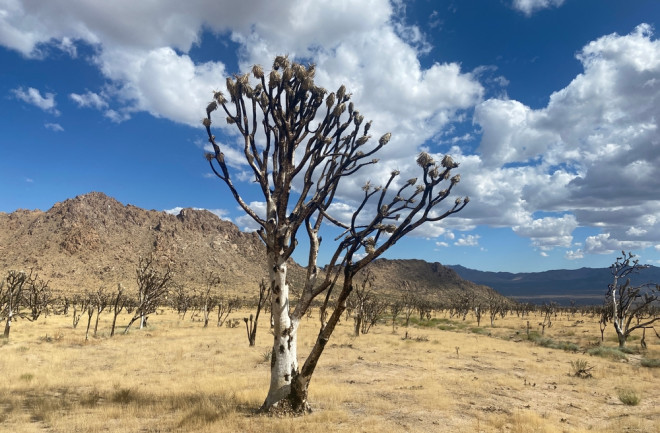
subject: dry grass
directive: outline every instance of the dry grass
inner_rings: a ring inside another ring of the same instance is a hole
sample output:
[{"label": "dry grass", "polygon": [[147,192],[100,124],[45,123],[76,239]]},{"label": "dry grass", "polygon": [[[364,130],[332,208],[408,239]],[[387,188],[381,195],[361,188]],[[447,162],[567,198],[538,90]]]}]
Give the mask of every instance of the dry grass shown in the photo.
[{"label": "dry grass", "polygon": [[[71,329],[70,318],[53,316],[34,322],[16,321],[9,341],[0,341],[0,368],[3,378],[0,388],[0,430],[15,432],[184,432],[201,431],[228,432],[404,431],[469,432],[654,432],[660,424],[660,369],[642,367],[641,359],[660,359],[660,344],[653,340],[644,356],[633,353],[621,359],[586,354],[586,349],[601,339],[597,323],[584,317],[558,317],[542,337],[552,342],[526,339],[526,318],[497,319],[495,328],[439,317],[432,322],[408,328],[410,339],[403,339],[406,329],[382,325],[360,338],[351,337],[351,323],[341,323],[321,359],[309,394],[315,412],[301,418],[271,418],[253,414],[264,399],[268,384],[268,362],[263,361],[271,340],[265,327],[257,335],[257,347],[249,348],[244,328],[202,328],[200,322],[180,321],[174,313],[167,312],[150,318],[151,328],[109,338],[105,334],[84,343],[84,327]],[[305,356],[318,329],[315,317],[301,324],[299,354]],[[572,363],[588,362],[593,378],[577,378],[572,373]],[[626,405],[619,399],[623,389],[640,399],[635,406]],[[616,347],[612,329],[607,329],[605,347]],[[109,315],[101,315],[101,331],[109,329]]]}]

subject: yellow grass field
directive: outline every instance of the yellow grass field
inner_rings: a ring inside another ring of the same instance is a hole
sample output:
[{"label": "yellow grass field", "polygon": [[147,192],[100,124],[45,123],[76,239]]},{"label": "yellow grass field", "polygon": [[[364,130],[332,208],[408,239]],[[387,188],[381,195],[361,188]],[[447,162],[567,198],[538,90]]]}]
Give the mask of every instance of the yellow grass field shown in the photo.
[{"label": "yellow grass field", "polygon": [[[248,347],[245,326],[234,328],[210,326],[204,330],[199,322],[181,321],[174,312],[165,311],[151,317],[147,328],[108,338],[111,314],[101,314],[100,335],[85,342],[86,316],[74,330],[69,316],[49,316],[32,323],[21,319],[14,323],[9,340],[0,340],[0,431],[5,432],[335,432],[660,432],[660,369],[641,366],[641,359],[660,359],[660,340],[647,334],[648,351],[618,359],[590,355],[583,351],[601,339],[597,322],[585,316],[559,316],[544,334],[556,343],[569,342],[581,345],[578,353],[544,346],[526,339],[526,323],[538,324],[539,317],[498,319],[492,329],[488,325],[477,328],[473,318],[448,320],[441,312],[431,320],[395,329],[384,322],[358,338],[352,336],[352,321],[341,323],[321,359],[309,390],[313,414],[295,418],[276,418],[254,414],[267,393],[270,337],[265,318],[257,338],[257,347]],[[299,355],[305,356],[319,327],[316,313],[300,327]],[[586,361],[593,378],[575,378],[571,362]],[[612,327],[606,330],[604,347],[616,347]],[[640,400],[636,406],[622,403],[625,396]],[[638,334],[629,347],[640,347]],[[250,312],[233,313],[232,318],[241,318]],[[125,324],[129,316],[121,316],[118,325]]]}]

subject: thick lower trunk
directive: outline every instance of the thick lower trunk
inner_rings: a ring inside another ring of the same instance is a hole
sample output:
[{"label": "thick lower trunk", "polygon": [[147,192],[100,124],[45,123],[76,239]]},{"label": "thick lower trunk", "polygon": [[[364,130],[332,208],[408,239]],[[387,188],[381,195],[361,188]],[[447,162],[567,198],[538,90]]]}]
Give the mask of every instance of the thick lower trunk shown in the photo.
[{"label": "thick lower trunk", "polygon": [[9,316],[6,321],[6,323],[3,336],[5,339],[9,338],[10,330],[12,322],[12,318],[13,317]]},{"label": "thick lower trunk", "polygon": [[352,284],[345,275],[345,281],[341,292],[337,300],[337,306],[326,323],[322,328],[312,349],[303,366],[298,374],[296,374],[291,384],[288,401],[291,406],[291,410],[296,413],[305,413],[311,410],[307,399],[308,395],[308,388],[317,364],[334,330],[346,308],[346,301],[352,290]]},{"label": "thick lower trunk", "polygon": [[621,325],[618,320],[615,320],[613,324],[616,332],[620,349],[626,346],[627,336],[626,332],[625,332],[623,327]]},{"label": "thick lower trunk", "polygon": [[288,397],[291,389],[291,381],[298,373],[297,350],[297,337],[298,321],[291,319],[289,312],[290,308],[289,301],[289,288],[286,281],[287,273],[287,264],[275,254],[268,254],[269,273],[271,284],[271,308],[274,325],[273,329],[274,339],[271,357],[271,378],[268,394],[261,408],[262,411],[269,411],[273,408],[278,406],[280,401]]},{"label": "thick lower trunk", "polygon": [[625,334],[617,334],[618,339],[619,347],[622,348],[626,346],[627,338]]},{"label": "thick lower trunk", "polygon": [[113,317],[113,319],[111,327],[110,337],[113,337],[115,332],[116,322],[117,318],[117,314],[115,313]]}]

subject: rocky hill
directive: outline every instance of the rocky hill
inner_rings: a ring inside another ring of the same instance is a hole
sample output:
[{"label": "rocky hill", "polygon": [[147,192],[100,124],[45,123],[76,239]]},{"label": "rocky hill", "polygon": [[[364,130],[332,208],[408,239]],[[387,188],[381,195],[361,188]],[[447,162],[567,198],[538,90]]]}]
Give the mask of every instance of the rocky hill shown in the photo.
[{"label": "rocky hill", "polygon": [[415,292],[432,300],[439,301],[450,299],[465,291],[472,291],[482,297],[493,291],[490,287],[476,284],[462,278],[452,269],[436,262],[431,263],[426,261],[413,259],[407,260],[400,260],[378,259],[371,264],[368,269],[374,274],[375,287],[384,287],[389,294],[396,295],[404,287],[409,286]]},{"label": "rocky hill", "polygon": [[[95,290],[102,286],[112,291],[119,282],[131,290],[135,287],[135,270],[139,257],[154,251],[157,256],[172,261],[177,281],[189,287],[204,287],[206,275],[212,271],[221,276],[221,288],[232,294],[253,296],[262,278],[267,276],[264,246],[256,233],[241,232],[234,224],[204,210],[184,209],[177,215],[125,205],[102,193],[92,192],[56,204],[46,212],[35,210],[18,210],[10,214],[0,213],[0,275],[4,276],[9,269],[34,269],[43,279],[47,279],[54,290],[61,293]],[[420,260],[392,260],[380,259],[371,265],[380,293],[396,296],[406,281],[413,283],[414,289],[428,296],[450,295],[458,291],[470,289],[485,291],[490,289],[463,280],[452,270],[437,263],[430,263]],[[301,287],[305,270],[293,262],[290,267],[291,284],[294,289]]]},{"label": "rocky hill", "polygon": [[243,233],[233,224],[205,210],[184,209],[177,215],[151,210],[144,210],[131,205],[124,205],[102,193],[93,192],[57,203],[48,212],[19,210],[9,214],[0,213],[0,271],[4,273],[10,269],[34,269],[42,278],[50,280],[52,288],[60,292],[80,291],[104,286],[113,289],[119,281],[130,288],[134,283],[136,266],[140,256],[146,256],[153,250],[157,256],[172,261],[177,281],[192,286],[203,286],[206,274],[213,271],[221,276],[224,284],[234,292],[255,288],[265,273],[264,246],[255,233]]}]

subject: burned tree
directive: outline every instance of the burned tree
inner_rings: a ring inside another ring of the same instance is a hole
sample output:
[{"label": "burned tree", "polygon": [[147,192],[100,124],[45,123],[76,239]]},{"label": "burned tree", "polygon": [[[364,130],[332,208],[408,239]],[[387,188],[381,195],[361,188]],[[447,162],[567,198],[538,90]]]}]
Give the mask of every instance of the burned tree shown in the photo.
[{"label": "burned tree", "polygon": [[158,269],[154,256],[151,255],[147,257],[140,257],[136,271],[138,290],[137,305],[133,316],[126,327],[123,333],[127,334],[131,326],[135,321],[140,320],[140,329],[145,328],[148,316],[155,312],[157,307],[165,300],[173,275],[169,262],[163,271]]},{"label": "burned tree", "polygon": [[93,335],[95,337],[97,336],[100,314],[104,311],[111,301],[111,297],[103,288],[99,288],[93,295],[93,301],[96,313],[96,317]]},{"label": "burned tree", "polygon": [[259,297],[257,303],[257,307],[255,315],[250,314],[249,319],[245,318],[243,319],[246,325],[249,344],[251,346],[255,346],[256,342],[256,334],[258,325],[258,321],[261,311],[264,307],[270,293],[270,288],[263,279],[259,286]]},{"label": "burned tree", "polygon": [[214,308],[215,300],[212,294],[212,288],[218,286],[221,281],[218,275],[212,272],[207,275],[206,282],[206,288],[202,295],[200,306],[201,306],[203,317],[203,327],[206,328],[208,327],[209,317],[210,311]]},{"label": "burned tree", "polygon": [[348,307],[353,311],[354,327],[354,335],[367,334],[372,326],[376,323],[387,307],[387,305],[376,297],[372,289],[375,277],[368,269],[361,279],[362,281],[354,285],[353,291],[351,295],[348,299]]},{"label": "burned tree", "polygon": [[[390,141],[390,133],[385,134],[375,143],[369,142],[371,122],[364,123],[364,118],[355,108],[344,85],[331,94],[314,83],[315,66],[292,63],[285,57],[277,56],[270,73],[266,74],[260,66],[254,66],[251,74],[239,75],[226,80],[228,96],[218,91],[206,109],[207,117],[203,120],[213,152],[206,155],[214,174],[223,181],[240,207],[260,228],[257,232],[266,247],[274,337],[271,361],[271,382],[262,410],[288,409],[298,413],[308,410],[307,395],[309,383],[318,361],[345,308],[348,297],[352,291],[354,276],[403,237],[427,221],[439,221],[463,209],[469,199],[458,198],[442,210],[436,209],[450,194],[461,177],[450,172],[459,165],[447,156],[437,163],[429,153],[421,152],[416,161],[422,171],[418,178],[401,182],[399,170],[392,170],[381,185],[364,184],[360,198],[356,200],[352,217],[346,221],[331,215],[331,205],[335,202],[341,179],[354,175],[365,167],[379,162],[373,156]],[[265,208],[264,214],[245,200],[230,171],[226,156],[211,130],[211,114],[219,109],[229,125],[234,125],[242,138],[243,152],[256,188],[261,192]],[[322,323],[317,339],[302,368],[298,365],[297,350],[298,326],[314,299],[325,294],[321,311]],[[309,247],[306,278],[294,309],[290,308],[290,289],[287,277],[287,262],[297,245],[297,238],[301,227],[307,233]],[[337,239],[336,249],[322,275],[317,265],[317,258],[321,242],[319,232],[324,222],[339,227],[343,232]],[[339,291],[334,299],[335,307],[329,315],[325,313],[335,289]]]},{"label": "burned tree", "polygon": [[5,338],[9,338],[11,327],[15,318],[24,317],[24,313],[21,310],[24,304],[24,296],[23,291],[26,285],[28,285],[32,279],[32,272],[28,274],[22,271],[10,270],[7,275],[0,283],[0,319],[5,319],[5,326],[3,336]]},{"label": "burned tree", "polygon": [[118,316],[127,305],[128,299],[124,294],[124,290],[123,286],[119,282],[117,290],[112,301],[112,308],[113,318],[111,328],[110,337],[113,337],[115,332],[116,322]]},{"label": "burned tree", "polygon": [[217,327],[221,327],[225,322],[231,312],[240,307],[240,301],[237,297],[232,298],[225,296],[220,296],[218,302]]},{"label": "burned tree", "polygon": [[76,329],[81,318],[83,313],[88,310],[91,302],[91,297],[85,294],[77,294],[73,296],[72,303],[73,312],[72,321],[72,325],[74,329]]},{"label": "burned tree", "polygon": [[47,311],[52,301],[51,296],[52,296],[48,281],[41,280],[38,275],[34,275],[32,270],[28,273],[21,271],[10,270],[7,275],[0,283],[0,320],[5,320],[4,338],[8,338],[14,320],[18,318],[26,319],[30,321],[34,321],[38,319],[43,312]]},{"label": "burned tree", "polygon": [[171,292],[170,300],[171,300],[170,306],[177,311],[180,316],[181,320],[184,320],[187,313],[189,309],[193,306],[194,300],[194,290],[192,295],[188,294],[189,290],[184,285],[179,283],[174,283]]},{"label": "burned tree", "polygon": [[25,300],[30,312],[30,320],[33,321],[38,319],[42,313],[47,314],[52,301],[52,292],[49,286],[49,281],[43,280],[37,277],[29,279],[29,283],[26,288],[26,293]]},{"label": "burned tree", "polygon": [[660,300],[660,286],[655,283],[645,283],[637,285],[632,284],[630,276],[650,267],[646,265],[640,265],[635,255],[630,252],[622,251],[622,255],[609,267],[614,280],[608,286],[608,290],[605,300],[606,307],[601,318],[601,323],[612,322],[618,338],[619,347],[625,347],[628,338],[634,330],[648,327],[660,319],[654,312],[651,307]]}]

